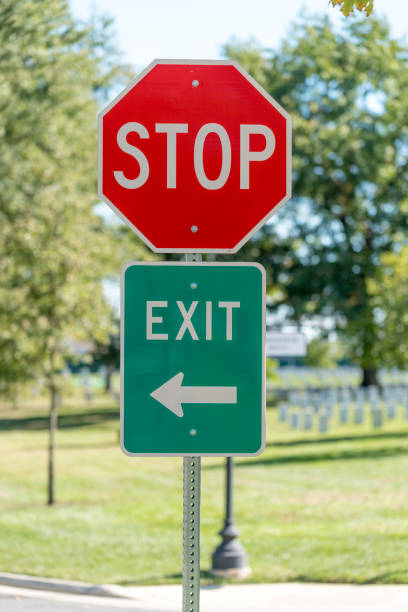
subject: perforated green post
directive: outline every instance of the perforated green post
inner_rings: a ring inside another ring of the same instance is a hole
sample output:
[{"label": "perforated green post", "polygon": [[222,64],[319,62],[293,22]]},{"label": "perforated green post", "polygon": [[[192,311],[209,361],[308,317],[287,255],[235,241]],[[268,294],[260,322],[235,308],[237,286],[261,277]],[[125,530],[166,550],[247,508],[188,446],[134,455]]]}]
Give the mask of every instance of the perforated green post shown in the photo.
[{"label": "perforated green post", "polygon": [[200,491],[201,469],[201,457],[185,457],[183,460],[183,608],[183,612],[199,612],[200,604]]}]

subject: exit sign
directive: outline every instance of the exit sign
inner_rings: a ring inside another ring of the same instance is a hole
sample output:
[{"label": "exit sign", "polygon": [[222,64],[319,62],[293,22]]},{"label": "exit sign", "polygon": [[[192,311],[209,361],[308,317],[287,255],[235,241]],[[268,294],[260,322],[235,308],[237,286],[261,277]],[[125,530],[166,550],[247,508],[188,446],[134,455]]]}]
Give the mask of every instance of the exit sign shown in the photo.
[{"label": "exit sign", "polygon": [[192,263],[134,262],[126,265],[122,271],[121,328],[121,447],[128,455],[168,455],[187,456],[216,455],[227,456],[260,454],[265,445],[265,275],[263,267],[254,263]]}]

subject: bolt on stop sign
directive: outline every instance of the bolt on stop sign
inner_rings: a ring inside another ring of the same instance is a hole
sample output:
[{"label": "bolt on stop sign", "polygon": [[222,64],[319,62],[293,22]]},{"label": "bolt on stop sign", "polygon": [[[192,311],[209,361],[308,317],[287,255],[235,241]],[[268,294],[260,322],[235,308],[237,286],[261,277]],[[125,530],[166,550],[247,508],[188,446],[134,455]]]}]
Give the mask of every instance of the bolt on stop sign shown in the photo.
[{"label": "bolt on stop sign", "polygon": [[99,115],[99,195],[139,236],[154,252],[236,252],[291,195],[291,124],[289,115],[264,89],[234,61],[155,60]]}]

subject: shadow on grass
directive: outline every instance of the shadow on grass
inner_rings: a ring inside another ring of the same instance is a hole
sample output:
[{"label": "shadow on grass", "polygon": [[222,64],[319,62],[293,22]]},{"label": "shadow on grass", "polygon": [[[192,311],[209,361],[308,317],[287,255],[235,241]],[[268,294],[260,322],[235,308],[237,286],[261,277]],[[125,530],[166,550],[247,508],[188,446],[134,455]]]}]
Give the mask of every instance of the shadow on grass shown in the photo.
[{"label": "shadow on grass", "polygon": [[[119,419],[119,409],[115,410],[99,411],[89,411],[81,413],[63,414],[59,415],[58,420],[58,429],[65,429],[90,426],[99,424],[111,419]],[[33,431],[48,430],[49,426],[49,416],[39,416],[37,417],[14,418],[0,419],[0,431],[20,430],[24,431],[26,430]]]},{"label": "shadow on grass", "polygon": [[355,441],[372,440],[391,439],[408,438],[408,431],[392,432],[370,433],[360,435],[338,436],[332,436],[316,438],[305,438],[288,441],[283,441],[269,442],[265,445],[268,447],[288,447],[302,445],[322,444],[340,442]]},{"label": "shadow on grass", "polygon": [[[401,576],[405,574],[408,582],[408,566],[404,569],[396,570],[381,574],[376,575],[369,579],[362,582],[361,584],[365,585],[376,584],[385,584],[400,583],[404,583],[400,579]],[[385,579],[388,582],[384,582]],[[394,577],[394,579],[391,578]]]},{"label": "shadow on grass", "polygon": [[[274,456],[272,457],[263,455],[246,460],[240,460],[234,463],[237,468],[250,466],[250,467],[274,465],[313,463],[328,461],[335,461],[388,458],[404,455],[408,455],[408,443],[404,446],[396,446],[391,448],[367,449],[347,449],[339,450],[335,449],[325,452],[314,452]],[[203,469],[208,470],[219,469],[221,464],[211,464],[207,465],[203,464]]]},{"label": "shadow on grass", "polygon": [[398,446],[391,448],[369,449],[349,449],[339,450],[335,449],[327,452],[305,453],[293,455],[285,455],[274,457],[266,457],[262,456],[249,461],[240,461],[236,463],[237,467],[245,466],[289,464],[296,463],[308,463],[328,461],[363,459],[370,459],[387,458],[402,455],[408,455],[408,444],[405,446]]}]

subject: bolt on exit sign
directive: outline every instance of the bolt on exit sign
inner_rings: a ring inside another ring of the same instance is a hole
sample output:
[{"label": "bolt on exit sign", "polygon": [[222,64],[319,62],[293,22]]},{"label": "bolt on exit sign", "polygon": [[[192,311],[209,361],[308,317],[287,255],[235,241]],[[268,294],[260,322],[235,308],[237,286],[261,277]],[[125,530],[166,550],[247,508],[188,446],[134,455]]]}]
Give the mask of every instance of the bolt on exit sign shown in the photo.
[{"label": "bolt on exit sign", "polygon": [[263,267],[254,263],[209,263],[133,262],[122,269],[121,310],[121,448],[128,455],[165,455],[188,456],[216,455],[227,456],[260,454],[265,445],[265,273]]}]

